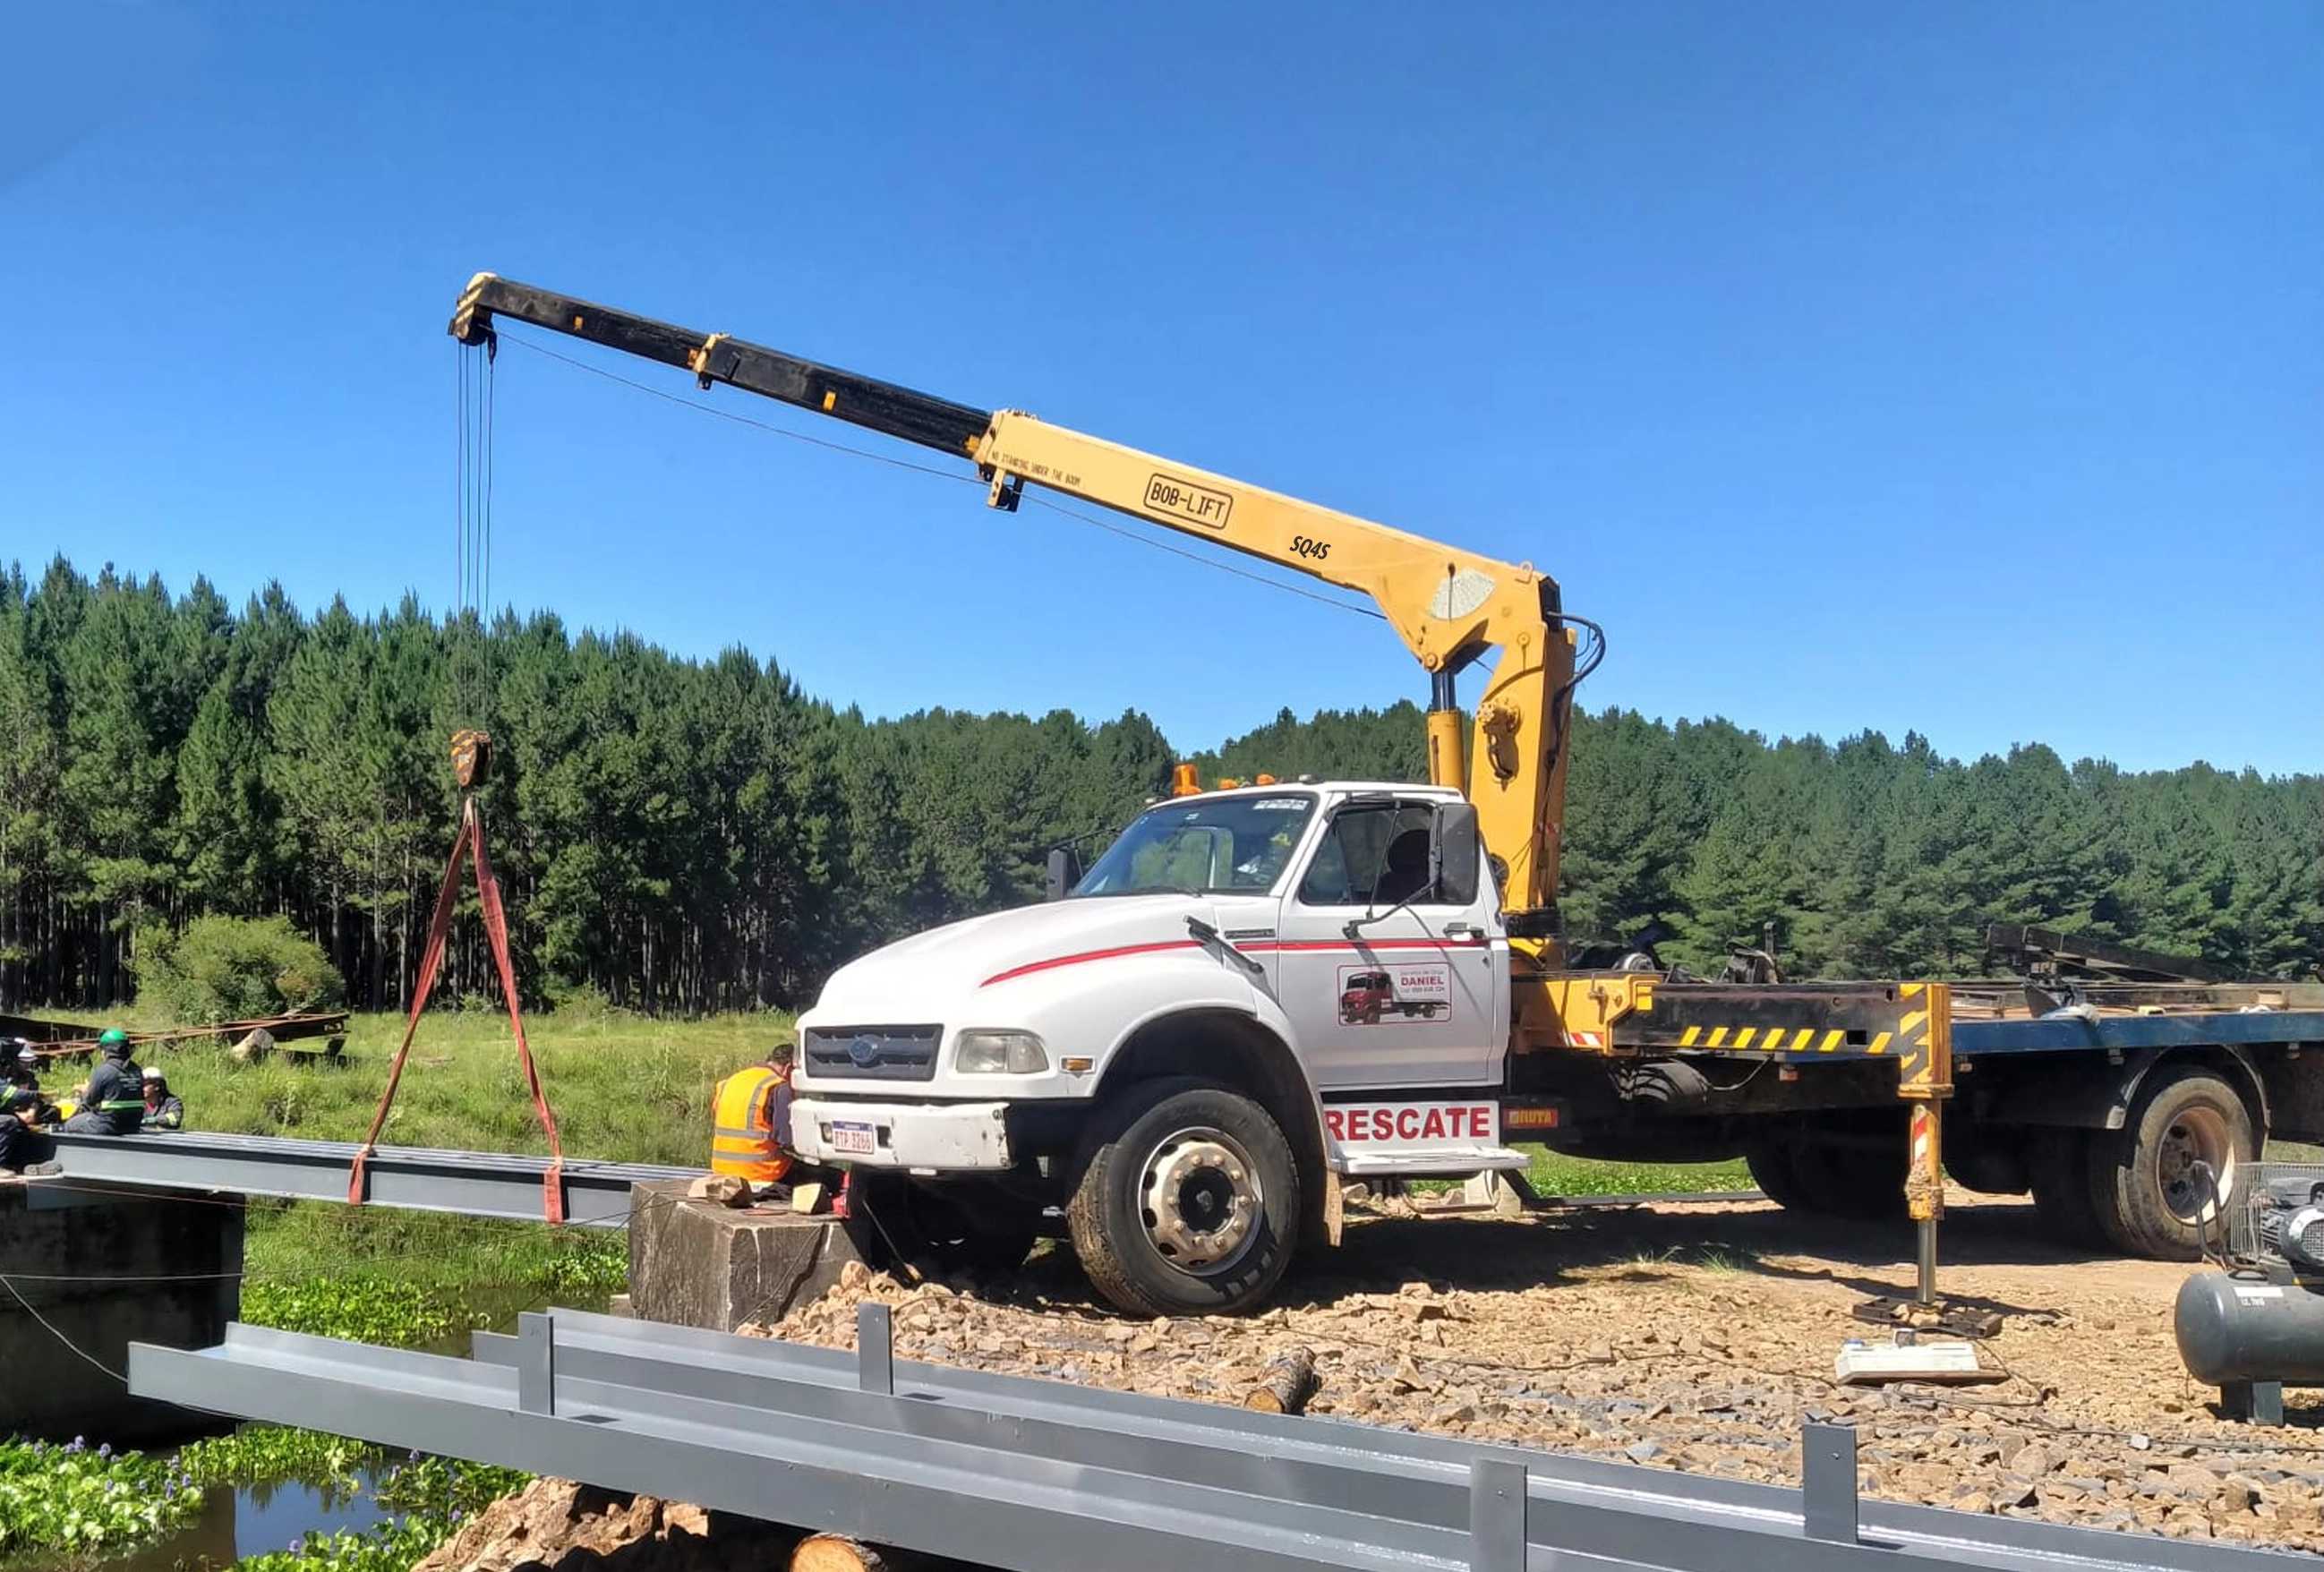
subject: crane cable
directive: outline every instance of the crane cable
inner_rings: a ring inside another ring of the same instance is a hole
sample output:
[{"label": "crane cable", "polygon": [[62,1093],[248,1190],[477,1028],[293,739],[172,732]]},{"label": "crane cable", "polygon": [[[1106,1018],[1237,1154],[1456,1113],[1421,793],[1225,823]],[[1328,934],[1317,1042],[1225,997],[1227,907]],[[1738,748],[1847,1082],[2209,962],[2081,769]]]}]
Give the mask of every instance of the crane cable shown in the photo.
[{"label": "crane cable", "polygon": [[456,415],[455,591],[445,628],[455,708],[462,724],[482,725],[489,689],[488,624],[491,613],[491,569],[496,394],[496,353],[489,340],[476,351],[456,343]]},{"label": "crane cable", "polygon": [[[503,322],[496,325],[495,337],[569,366],[696,412],[750,427],[759,431],[926,476],[982,486],[986,483],[977,476],[827,439],[688,399],[567,355],[513,332]],[[1381,612],[1210,558],[1109,522],[1040,495],[1026,499],[1061,515],[1194,563],[1357,615],[1386,621]]]}]

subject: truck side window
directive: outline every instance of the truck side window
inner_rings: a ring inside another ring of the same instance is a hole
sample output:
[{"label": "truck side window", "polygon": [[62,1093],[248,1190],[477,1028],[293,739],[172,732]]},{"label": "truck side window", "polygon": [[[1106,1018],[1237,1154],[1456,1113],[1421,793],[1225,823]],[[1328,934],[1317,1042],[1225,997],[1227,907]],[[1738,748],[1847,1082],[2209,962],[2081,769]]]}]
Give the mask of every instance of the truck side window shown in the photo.
[{"label": "truck side window", "polygon": [[1419,894],[1425,882],[1431,811],[1425,805],[1379,803],[1351,806],[1335,814],[1300,883],[1297,897],[1303,904],[1323,906],[1392,905]]}]

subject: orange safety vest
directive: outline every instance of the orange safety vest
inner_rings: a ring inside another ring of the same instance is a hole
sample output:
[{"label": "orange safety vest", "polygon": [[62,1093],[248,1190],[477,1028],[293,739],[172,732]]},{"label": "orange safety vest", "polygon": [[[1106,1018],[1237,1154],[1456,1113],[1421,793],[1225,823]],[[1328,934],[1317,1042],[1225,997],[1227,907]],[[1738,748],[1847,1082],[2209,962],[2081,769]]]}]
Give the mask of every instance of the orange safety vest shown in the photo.
[{"label": "orange safety vest", "polygon": [[782,1134],[772,1128],[771,1113],[775,1089],[788,1083],[788,1071],[759,1065],[740,1071],[719,1083],[714,1095],[712,1171],[734,1176],[758,1185],[780,1180],[792,1166],[793,1158],[779,1144]]}]

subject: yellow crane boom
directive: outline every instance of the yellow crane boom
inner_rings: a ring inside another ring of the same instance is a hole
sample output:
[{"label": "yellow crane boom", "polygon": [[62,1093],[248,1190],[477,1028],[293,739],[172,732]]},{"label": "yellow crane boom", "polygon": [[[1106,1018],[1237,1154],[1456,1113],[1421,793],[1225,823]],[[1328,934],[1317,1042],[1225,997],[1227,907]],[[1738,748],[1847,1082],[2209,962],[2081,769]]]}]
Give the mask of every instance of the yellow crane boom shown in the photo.
[{"label": "yellow crane boom", "polygon": [[[1516,931],[1548,939],[1557,880],[1578,626],[1595,626],[1562,614],[1556,581],[1526,563],[1510,564],[1008,410],[987,411],[834,368],[718,333],[702,333],[480,273],[460,296],[449,331],[465,345],[490,344],[496,318],[526,323],[685,368],[706,389],[718,382],[927,447],[971,462],[989,483],[991,505],[1012,510],[1028,484],[1131,515],[1370,596],[1432,679],[1426,736],[1432,782],[1465,790],[1476,806],[1487,846],[1503,865],[1502,902]],[[1499,655],[1474,711],[1473,746],[1464,748],[1454,676],[1491,651]]]}]

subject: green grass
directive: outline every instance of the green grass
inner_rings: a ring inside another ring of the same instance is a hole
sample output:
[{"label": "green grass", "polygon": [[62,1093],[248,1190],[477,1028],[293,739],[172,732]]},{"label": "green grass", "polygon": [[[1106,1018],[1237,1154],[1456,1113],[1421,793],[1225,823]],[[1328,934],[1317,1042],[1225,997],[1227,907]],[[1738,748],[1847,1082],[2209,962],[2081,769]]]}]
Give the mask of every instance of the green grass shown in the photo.
[{"label": "green grass", "polygon": [[[247,1232],[252,1311],[278,1325],[405,1345],[429,1342],[477,1323],[477,1290],[495,1290],[496,1298],[559,1295],[570,1302],[619,1290],[627,1265],[619,1232],[549,1230],[539,1225],[369,1208],[254,1202]],[[568,1155],[698,1167],[707,1161],[710,1093],[719,1079],[757,1059],[791,1027],[788,1014],[733,1014],[677,1023],[601,1009],[576,1009],[529,1019],[528,1035]],[[401,1016],[373,1013],[352,1016],[344,1064],[335,1066],[283,1053],[248,1066],[234,1061],[224,1044],[202,1044],[153,1056],[188,1106],[188,1129],[358,1141],[367,1129],[403,1026]],[[393,1145],[545,1153],[504,1015],[447,1011],[423,1019],[382,1142]],[[64,1090],[65,1076],[51,1077],[51,1092]]]},{"label": "green grass", "polygon": [[[567,1153],[616,1161],[696,1165],[706,1158],[709,1094],[718,1079],[760,1057],[773,1039],[790,1031],[788,1015],[728,1015],[678,1023],[600,1010],[545,1014],[528,1021],[528,1033]],[[344,1068],[332,1068],[281,1053],[254,1065],[237,1065],[220,1046],[193,1047],[155,1057],[187,1105],[189,1128],[343,1140],[359,1140],[368,1125],[403,1026],[399,1016],[361,1013],[352,1018]],[[504,1016],[445,1012],[423,1019],[383,1142],[395,1145],[529,1152],[546,1152]]]},{"label": "green grass", "polygon": [[1541,1194],[1587,1196],[1747,1189],[1755,1188],[1745,1165],[1740,1160],[1706,1164],[1659,1164],[1606,1162],[1568,1157],[1536,1147],[1527,1171],[1528,1181]]}]

